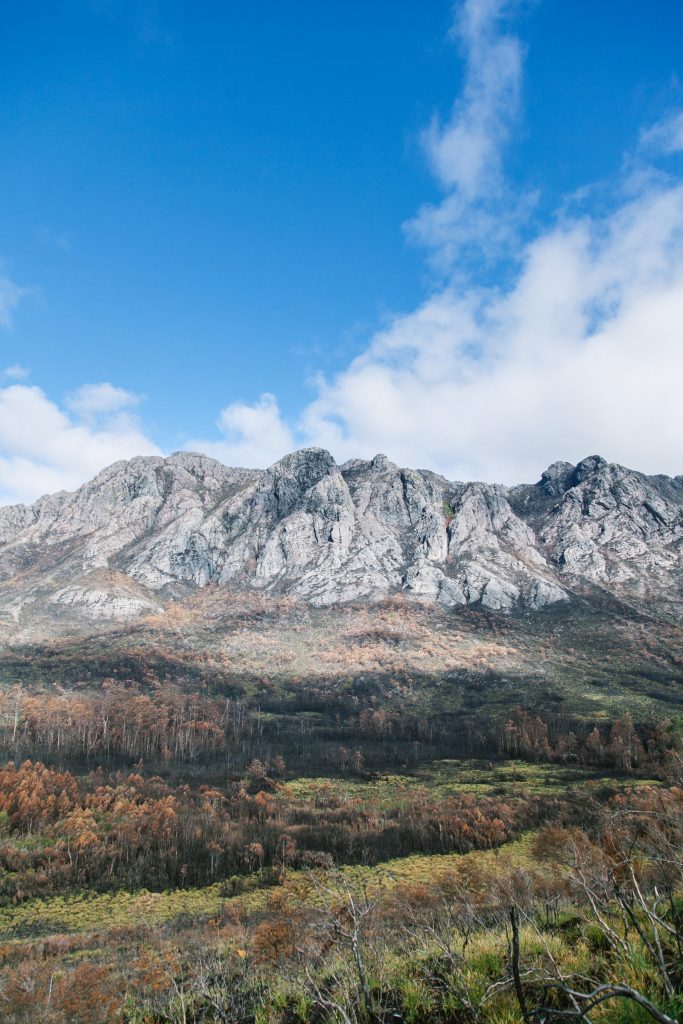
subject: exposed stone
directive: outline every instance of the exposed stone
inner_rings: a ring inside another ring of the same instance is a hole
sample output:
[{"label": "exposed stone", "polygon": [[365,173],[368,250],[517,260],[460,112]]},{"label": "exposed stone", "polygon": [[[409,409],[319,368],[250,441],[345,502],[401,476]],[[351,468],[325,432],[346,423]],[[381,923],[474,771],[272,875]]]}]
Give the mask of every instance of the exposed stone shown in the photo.
[{"label": "exposed stone", "polygon": [[576,468],[569,462],[559,461],[552,464],[547,470],[543,472],[539,486],[544,493],[550,496],[558,496],[564,493],[568,489],[572,475]]},{"label": "exposed stone", "polygon": [[442,570],[423,560],[412,565],[407,573],[404,585],[405,589],[418,597],[437,602],[445,607],[451,607],[468,603],[467,599],[462,589],[457,582],[445,576]]},{"label": "exposed stone", "polygon": [[57,591],[50,599],[50,603],[76,608],[89,618],[99,620],[103,619],[122,620],[131,619],[161,611],[161,606],[157,603],[136,597],[117,587],[107,589],[98,587],[70,586]]},{"label": "exposed stone", "polygon": [[293,595],[317,605],[373,599],[399,591],[451,608],[466,603],[505,613],[524,606],[535,610],[569,599],[573,590],[594,586],[640,600],[680,601],[681,553],[683,546],[683,478],[646,477],[592,455],[575,466],[562,461],[547,468],[538,484],[507,488],[489,484],[450,482],[431,472],[398,468],[380,453],[370,461],[355,459],[338,467],[329,452],[313,447],[290,454],[265,471],[230,469],[204,456],[187,452],[115,463],[77,491],[42,497],[34,505],[0,508],[0,618],[23,625],[37,615],[72,615],[117,621],[153,612],[196,587],[228,584]]}]

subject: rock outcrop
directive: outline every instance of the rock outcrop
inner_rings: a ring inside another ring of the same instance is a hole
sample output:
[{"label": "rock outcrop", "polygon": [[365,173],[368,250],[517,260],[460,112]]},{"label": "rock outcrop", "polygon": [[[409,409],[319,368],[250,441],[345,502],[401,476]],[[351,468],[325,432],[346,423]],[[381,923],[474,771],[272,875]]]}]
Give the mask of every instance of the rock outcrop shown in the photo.
[{"label": "rock outcrop", "polygon": [[0,508],[0,618],[20,626],[37,617],[121,621],[156,612],[196,588],[211,584],[291,594],[316,605],[374,599],[399,591],[449,608],[469,604],[507,613],[517,608],[541,609],[597,588],[625,599],[667,600],[675,607],[681,596],[683,529],[683,478],[648,477],[592,456],[575,466],[559,461],[546,470],[537,484],[508,488],[488,484],[451,482],[431,472],[399,468],[381,454],[368,461],[356,459],[339,466],[328,452],[314,448],[291,453],[267,470],[230,469],[202,455],[181,452],[167,458],[143,457],[115,464],[75,492],[46,496],[32,505]]}]

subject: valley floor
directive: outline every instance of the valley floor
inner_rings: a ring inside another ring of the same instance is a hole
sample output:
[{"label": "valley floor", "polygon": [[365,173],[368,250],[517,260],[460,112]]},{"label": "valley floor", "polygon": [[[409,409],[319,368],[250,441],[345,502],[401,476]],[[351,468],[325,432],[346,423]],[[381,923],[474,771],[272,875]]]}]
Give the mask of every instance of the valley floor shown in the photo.
[{"label": "valley floor", "polygon": [[[104,871],[89,888],[59,865],[59,841],[47,821],[33,831],[11,829],[7,811],[1,848],[6,896],[0,912],[0,997],[7,1022],[131,1022],[380,1020],[433,1021],[511,1021],[522,1017],[511,973],[510,908],[518,915],[521,967],[528,999],[537,999],[553,975],[643,987],[662,1012],[675,1016],[677,996],[663,990],[658,966],[648,962],[643,930],[648,904],[628,931],[626,950],[614,947],[611,937],[623,932],[623,915],[605,878],[598,912],[580,883],[576,864],[592,872],[616,834],[610,822],[628,808],[633,820],[619,842],[644,844],[654,871],[662,854],[661,822],[666,822],[666,843],[681,839],[683,792],[659,780],[561,765],[460,760],[424,764],[412,775],[242,780],[241,797],[267,808],[257,813],[263,834],[273,816],[281,829],[271,859],[256,842],[242,871],[208,885],[155,889],[107,884]],[[306,858],[296,842],[303,820],[314,815],[321,840],[341,822],[365,836],[369,820],[377,833],[405,819],[418,834],[417,807],[422,807],[449,852],[414,853],[376,862],[362,841],[349,864],[335,868],[328,853]],[[121,830],[111,805],[69,836],[67,863],[84,856],[95,835],[84,830],[95,820]],[[604,1006],[591,1018],[618,1021],[652,1019],[637,1004],[622,998]],[[21,887],[58,872],[56,891],[30,897]],[[653,815],[661,819],[656,835],[639,835]],[[667,878],[675,901],[680,899],[680,876]],[[25,792],[31,772],[26,767],[16,790]],[[152,851],[138,848],[134,856],[152,861]],[[92,790],[92,780],[78,779],[77,786]],[[204,787],[204,800],[217,800],[216,793]],[[17,884],[10,898],[8,884],[12,876]],[[550,1000],[561,1010],[563,996]]]},{"label": "valley floor", "polygon": [[[370,607],[328,611],[246,595],[233,604],[209,590],[132,629],[2,648],[0,656],[0,1020],[9,1024],[208,1024],[220,1021],[235,1024],[422,1024],[565,1024],[571,1018],[620,1023],[675,1020],[683,1010],[683,793],[681,787],[683,636],[679,627],[622,607],[504,618],[466,610],[454,616],[396,598]],[[587,993],[599,987],[605,999],[593,1005]]]}]

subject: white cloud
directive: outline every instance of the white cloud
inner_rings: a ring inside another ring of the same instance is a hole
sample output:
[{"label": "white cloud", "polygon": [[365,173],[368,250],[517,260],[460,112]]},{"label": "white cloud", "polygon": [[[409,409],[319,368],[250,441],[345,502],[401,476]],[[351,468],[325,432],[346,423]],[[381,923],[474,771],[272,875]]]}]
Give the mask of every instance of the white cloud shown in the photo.
[{"label": "white cloud", "polygon": [[39,387],[15,384],[0,388],[0,504],[34,500],[38,495],[61,489],[73,489],[113,462],[142,454],[160,454],[159,449],[146,435],[137,419],[119,405],[110,415],[102,414],[96,423],[77,414],[70,414],[48,398]]},{"label": "white cloud", "polygon": [[282,418],[275,396],[265,392],[253,406],[242,402],[235,402],[222,409],[217,422],[222,437],[219,441],[193,440],[184,446],[190,450],[198,450],[229,465],[260,468],[271,464],[296,447],[295,437]]},{"label": "white cloud", "polygon": [[399,318],[373,339],[368,349],[322,389],[301,420],[306,439],[329,445],[341,458],[383,450],[402,464],[433,467],[453,478],[481,478],[511,483],[538,478],[541,469],[559,457],[575,461],[593,452],[650,472],[683,472],[683,419],[679,396],[683,364],[683,185],[670,183],[628,198],[611,216],[563,220],[525,247],[519,274],[510,290],[445,288],[413,313]]},{"label": "white cloud", "polygon": [[512,123],[518,112],[522,65],[522,53],[519,39],[499,32],[500,20],[511,5],[503,0],[467,0],[457,13],[452,35],[464,48],[466,60],[466,77],[462,96],[456,101],[449,121],[444,126],[434,119],[424,138],[427,154],[444,187],[459,190],[468,201],[500,188],[502,183],[501,150],[510,133]]},{"label": "white cloud", "polygon": [[[446,195],[442,203],[422,208],[408,231],[437,255],[442,270],[470,247],[483,259],[507,247],[506,287],[482,286],[467,260],[415,311],[393,318],[372,337],[365,351],[329,380],[318,379],[313,399],[291,423],[283,417],[274,394],[264,393],[256,403],[232,402],[219,413],[217,440],[193,440],[187,444],[231,465],[265,466],[300,445],[318,444],[330,449],[338,460],[384,452],[403,465],[437,469],[453,479],[476,478],[510,483],[537,479],[544,467],[559,458],[576,461],[593,452],[648,472],[683,473],[683,417],[679,395],[683,371],[683,181],[657,167],[657,160],[683,148],[683,112],[674,112],[641,134],[636,154],[626,159],[624,177],[611,185],[611,211],[597,214],[590,185],[581,192],[584,212],[561,210],[550,224],[521,246],[516,231],[534,198],[513,193],[503,174],[503,154],[519,115],[523,46],[503,28],[513,4],[498,0],[465,0],[456,14],[454,33],[465,58],[464,89],[446,123],[434,122],[424,137],[427,155]],[[0,388],[0,478],[6,501],[79,484],[116,459],[158,451],[134,414],[139,396],[108,383],[81,386],[61,409],[38,388],[19,384]],[[20,295],[4,289],[0,278],[0,324]]]},{"label": "white cloud", "polygon": [[[316,395],[292,425],[284,424],[271,395],[265,408],[239,405],[239,461],[262,466],[286,445],[321,444],[340,458],[372,455],[381,449],[401,464],[437,469],[452,478],[476,478],[511,483],[538,478],[542,469],[558,458],[576,461],[594,452],[647,472],[683,473],[683,419],[679,387],[683,376],[683,182],[657,167],[657,158],[680,149],[683,113],[678,111],[643,133],[636,154],[625,159],[622,179],[612,183],[610,212],[589,211],[596,191],[588,185],[573,201],[583,200],[587,211],[570,214],[564,208],[544,230],[520,247],[509,267],[507,287],[480,286],[474,273],[468,279],[462,269],[412,313],[396,317],[373,337],[365,351],[331,380],[319,380]],[[443,265],[472,241],[486,255],[514,236],[515,222],[530,197],[511,194],[502,171],[502,152],[518,113],[522,47],[499,29],[507,7],[501,0],[468,0],[459,8],[454,31],[465,51],[465,87],[446,125],[433,124],[426,137],[427,152],[447,194],[441,206],[422,208],[411,230],[440,255]],[[235,446],[218,446],[217,456],[232,458]]]},{"label": "white cloud", "polygon": [[66,403],[69,409],[77,415],[87,421],[122,412],[138,405],[141,400],[141,396],[107,382],[83,385],[66,397]]},{"label": "white cloud", "polygon": [[12,325],[13,313],[21,299],[30,293],[30,289],[20,287],[5,276],[0,276],[0,326],[6,329],[10,329]]},{"label": "white cloud", "polygon": [[465,78],[462,92],[453,107],[450,118],[443,124],[435,117],[422,139],[429,164],[447,193],[442,203],[424,205],[415,218],[404,225],[410,238],[433,250],[437,264],[443,267],[452,264],[463,248],[477,248],[485,257],[497,252],[514,238],[515,227],[533,201],[533,196],[517,198],[516,204],[504,204],[508,191],[502,169],[503,151],[519,113],[523,58],[523,48],[518,38],[501,31],[504,18],[519,5],[515,0],[466,0],[456,11],[452,33],[464,56]]},{"label": "white cloud", "polygon": [[665,155],[683,152],[683,110],[671,114],[641,133],[641,148]]},{"label": "white cloud", "polygon": [[13,380],[22,380],[27,378],[30,374],[30,370],[18,363],[15,363],[4,368],[0,373],[2,377]]}]

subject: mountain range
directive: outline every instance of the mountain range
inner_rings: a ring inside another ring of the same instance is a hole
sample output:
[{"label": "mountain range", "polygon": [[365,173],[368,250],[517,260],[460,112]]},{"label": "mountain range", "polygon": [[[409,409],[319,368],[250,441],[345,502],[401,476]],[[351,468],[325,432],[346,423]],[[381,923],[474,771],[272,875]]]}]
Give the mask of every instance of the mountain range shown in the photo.
[{"label": "mountain range", "polygon": [[495,612],[537,611],[563,603],[610,597],[680,618],[683,613],[683,477],[648,476],[592,455],[579,463],[555,462],[536,483],[512,486],[450,481],[430,471],[399,468],[383,455],[338,464],[326,450],[310,447],[290,454],[265,470],[234,469],[200,454],[182,452],[166,457],[139,457],[113,464],[75,492],[46,495],[33,504],[0,507],[0,620],[5,638],[18,638],[134,620],[163,610],[203,586],[225,587],[226,601],[236,589],[291,596],[316,606],[375,600],[398,592],[448,608],[470,605]]}]

